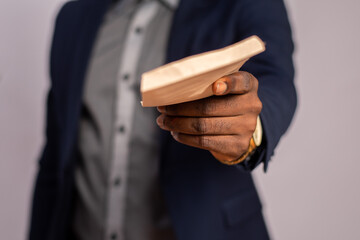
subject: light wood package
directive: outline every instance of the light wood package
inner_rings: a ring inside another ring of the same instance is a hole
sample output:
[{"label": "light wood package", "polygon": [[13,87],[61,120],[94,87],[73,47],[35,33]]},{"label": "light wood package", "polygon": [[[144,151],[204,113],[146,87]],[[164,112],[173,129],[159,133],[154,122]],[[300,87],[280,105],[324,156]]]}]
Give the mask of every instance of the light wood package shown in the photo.
[{"label": "light wood package", "polygon": [[212,84],[218,79],[224,76],[238,71],[248,59],[266,50],[265,45],[259,37],[252,36],[246,39],[221,49],[211,51],[187,57],[162,66],[142,74],[141,85],[142,102],[141,103],[143,107],[148,107],[168,105],[191,101],[207,97],[213,95],[212,88]]}]

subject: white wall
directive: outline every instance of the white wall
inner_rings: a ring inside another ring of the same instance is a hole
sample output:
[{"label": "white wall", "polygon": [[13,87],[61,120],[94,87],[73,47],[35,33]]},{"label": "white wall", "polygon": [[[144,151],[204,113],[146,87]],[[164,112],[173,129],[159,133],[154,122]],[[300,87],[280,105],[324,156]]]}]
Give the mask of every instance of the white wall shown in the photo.
[{"label": "white wall", "polygon": [[0,239],[13,240],[24,239],[26,230],[31,195],[36,164],[43,138],[44,103],[46,91],[48,84],[48,75],[47,66],[49,41],[52,33],[52,26],[54,15],[62,0],[0,0],[0,7]]},{"label": "white wall", "polygon": [[[309,1],[287,0],[297,46],[296,58],[297,70],[297,85],[299,93],[299,106],[294,123],[290,130],[277,149],[267,174],[263,174],[261,169],[256,170],[256,179],[263,198],[265,212],[273,238],[298,240],[309,239],[360,239],[360,206],[360,191],[358,186],[360,179],[357,173],[360,166],[360,154],[357,150],[360,116],[359,108],[360,98],[358,92],[360,85],[358,71],[360,53],[359,44],[360,2],[356,0],[344,0],[340,2],[320,0]],[[1,0],[0,7],[0,239],[15,240],[25,238],[30,200],[37,159],[43,140],[44,101],[48,82],[47,66],[49,41],[51,37],[54,14],[63,0]]]},{"label": "white wall", "polygon": [[360,2],[356,0],[330,1],[322,0],[307,1],[296,0],[289,0],[288,5],[293,25],[297,47],[296,57],[297,73],[296,79],[299,95],[299,105],[295,120],[287,136],[283,139],[269,168],[269,172],[265,175],[258,169],[256,173],[258,185],[261,189],[266,212],[274,239],[290,239],[294,240],[313,239],[319,240],[360,239],[360,179],[359,175],[360,161],[359,141],[360,129],[358,125],[360,121],[360,79],[359,75],[360,53],[360,14]]}]

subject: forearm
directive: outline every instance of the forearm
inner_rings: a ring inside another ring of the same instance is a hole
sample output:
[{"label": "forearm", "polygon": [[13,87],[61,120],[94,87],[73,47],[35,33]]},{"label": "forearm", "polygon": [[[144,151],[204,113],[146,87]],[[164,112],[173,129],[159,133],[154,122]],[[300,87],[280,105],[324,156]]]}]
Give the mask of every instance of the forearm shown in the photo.
[{"label": "forearm", "polygon": [[290,124],[295,111],[297,102],[294,84],[294,70],[292,56],[294,47],[293,46],[291,31],[285,8],[281,0],[274,0],[270,1],[258,0],[244,5],[244,10],[239,25],[240,31],[244,36],[256,34],[266,43],[266,51],[248,61],[242,69],[251,73],[258,79],[259,83],[258,95],[263,104],[263,108],[260,115],[263,127],[264,133],[263,143],[260,150],[265,151],[256,155],[247,169],[250,170],[257,166],[259,163],[264,162],[265,169],[281,137],[285,132]]}]

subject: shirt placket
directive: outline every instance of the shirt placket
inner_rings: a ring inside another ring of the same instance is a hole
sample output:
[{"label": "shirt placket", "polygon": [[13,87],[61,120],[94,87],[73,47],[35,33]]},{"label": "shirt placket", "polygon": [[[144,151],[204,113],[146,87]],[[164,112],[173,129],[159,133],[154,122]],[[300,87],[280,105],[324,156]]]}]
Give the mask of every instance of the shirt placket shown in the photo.
[{"label": "shirt placket", "polygon": [[126,204],[126,195],[128,183],[129,142],[130,142],[134,108],[135,104],[140,104],[137,98],[136,85],[137,67],[144,43],[146,30],[148,25],[155,16],[160,7],[156,1],[148,1],[141,4],[137,9],[132,19],[128,30],[123,52],[120,63],[118,75],[116,109],[115,113],[114,138],[112,160],[108,182],[110,187],[108,194],[106,218],[106,229],[104,239],[125,239],[124,232],[124,220]]}]

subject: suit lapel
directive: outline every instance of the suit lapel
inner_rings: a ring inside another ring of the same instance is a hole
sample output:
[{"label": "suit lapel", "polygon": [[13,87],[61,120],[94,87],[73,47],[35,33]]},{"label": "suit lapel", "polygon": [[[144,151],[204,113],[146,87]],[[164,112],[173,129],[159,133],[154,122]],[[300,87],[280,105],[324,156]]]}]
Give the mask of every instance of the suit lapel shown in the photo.
[{"label": "suit lapel", "polygon": [[[62,53],[60,49],[60,55],[71,56],[66,59],[63,58],[63,61],[70,61],[70,63],[62,63],[68,66],[68,71],[66,75],[63,79],[59,79],[60,91],[63,90],[65,91],[59,92],[60,100],[58,104],[62,105],[61,118],[64,131],[61,138],[63,148],[60,152],[60,169],[64,170],[67,165],[68,165],[73,153],[74,153],[77,136],[79,119],[81,110],[84,82],[93,45],[104,15],[108,6],[108,0],[97,1],[93,0],[83,0],[75,2],[70,12],[67,17],[71,20],[74,20],[77,25],[70,34],[65,35],[67,39],[63,39],[61,40],[71,42],[75,39],[74,43]],[[75,37],[71,35],[75,33]]]}]

